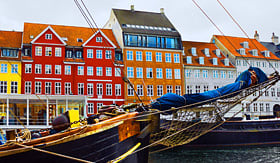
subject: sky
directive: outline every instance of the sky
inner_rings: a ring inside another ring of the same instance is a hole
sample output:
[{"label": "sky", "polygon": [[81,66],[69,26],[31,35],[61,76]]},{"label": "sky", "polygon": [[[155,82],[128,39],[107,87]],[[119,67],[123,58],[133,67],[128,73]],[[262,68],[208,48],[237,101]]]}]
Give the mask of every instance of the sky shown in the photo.
[{"label": "sky", "polygon": [[[103,27],[109,18],[112,8],[129,9],[132,4],[135,6],[135,10],[155,12],[160,12],[160,8],[164,8],[165,14],[180,33],[183,41],[194,41],[209,42],[213,34],[222,35],[210,22],[194,4],[191,0],[105,0],[83,0],[99,27]],[[76,6],[73,0],[0,0],[0,30],[19,31],[23,31],[24,22],[62,25],[79,26],[88,27],[88,25]],[[280,36],[280,22],[278,18],[280,2],[279,0],[220,0],[220,1],[240,24],[243,29],[247,32],[250,37],[252,37],[257,29],[261,41],[271,41],[272,31],[278,36]],[[246,37],[230,18],[218,3],[217,0],[195,0],[221,30],[225,35],[242,37]]]}]

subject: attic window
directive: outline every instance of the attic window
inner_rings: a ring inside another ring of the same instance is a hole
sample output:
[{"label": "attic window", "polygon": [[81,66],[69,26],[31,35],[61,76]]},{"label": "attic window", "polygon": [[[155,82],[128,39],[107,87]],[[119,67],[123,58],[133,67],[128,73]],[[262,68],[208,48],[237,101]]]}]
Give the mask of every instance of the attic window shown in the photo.
[{"label": "attic window", "polygon": [[96,37],[96,42],[102,42],[102,37]]},{"label": "attic window", "polygon": [[215,53],[217,57],[221,57],[221,53],[220,49],[216,49],[215,52]]},{"label": "attic window", "polygon": [[225,59],[224,60],[224,64],[225,66],[229,66],[229,59],[227,58]]},{"label": "attic window", "polygon": [[83,42],[83,39],[81,38],[77,38],[77,42]]},{"label": "attic window", "polygon": [[213,58],[212,63],[213,61],[213,65],[218,65],[218,59],[217,58]]},{"label": "attic window", "polygon": [[204,64],[204,57],[199,57],[199,64]]},{"label": "attic window", "polygon": [[254,56],[258,56],[258,51],[256,49],[252,49],[254,50],[251,50],[251,54]]},{"label": "attic window", "polygon": [[205,55],[208,57],[210,57],[209,50],[209,48],[205,48],[204,51]]},{"label": "attic window", "polygon": [[60,38],[64,41],[68,41],[68,39],[69,38],[65,37]]},{"label": "attic window", "polygon": [[197,56],[196,49],[197,48],[193,47],[191,48],[191,52],[193,56]]},{"label": "attic window", "polygon": [[263,53],[265,57],[270,57],[270,52],[267,50],[266,50],[261,53]]},{"label": "attic window", "polygon": [[45,39],[51,40],[52,38],[52,34],[45,34]]},{"label": "attic window", "polygon": [[187,64],[192,64],[192,56],[187,56]]},{"label": "attic window", "polygon": [[249,48],[249,45],[247,41],[246,41],[242,43],[241,43],[244,49],[245,48]]},{"label": "attic window", "polygon": [[240,54],[242,55],[246,55],[245,50],[244,48],[240,48],[239,51]]},{"label": "attic window", "polygon": [[30,39],[33,39],[35,37],[32,35],[30,35]]}]

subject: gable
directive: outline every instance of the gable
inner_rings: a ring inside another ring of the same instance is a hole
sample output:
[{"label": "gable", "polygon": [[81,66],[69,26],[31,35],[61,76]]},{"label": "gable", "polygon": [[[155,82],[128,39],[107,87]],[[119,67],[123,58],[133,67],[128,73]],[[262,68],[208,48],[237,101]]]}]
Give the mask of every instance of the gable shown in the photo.
[{"label": "gable", "polygon": [[66,45],[66,44],[54,30],[49,26],[37,36],[35,36],[37,37],[30,42],[33,44],[38,44],[42,43],[47,44],[51,44]]},{"label": "gable", "polygon": [[87,41],[82,45],[86,47],[92,47],[90,46],[97,47],[101,47],[116,48],[116,44],[115,46],[114,44],[103,32],[99,30],[100,31],[98,31],[87,40]]}]

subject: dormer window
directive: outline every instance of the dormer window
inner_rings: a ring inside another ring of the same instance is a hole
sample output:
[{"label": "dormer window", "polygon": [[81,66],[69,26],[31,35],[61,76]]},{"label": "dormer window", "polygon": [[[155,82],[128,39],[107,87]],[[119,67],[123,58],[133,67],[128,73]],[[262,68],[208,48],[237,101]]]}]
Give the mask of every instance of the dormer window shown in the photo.
[{"label": "dormer window", "polygon": [[208,57],[210,57],[209,50],[209,48],[205,48],[204,50],[204,54]]},{"label": "dormer window", "polygon": [[224,64],[225,66],[229,66],[229,59],[227,58],[225,59],[224,60]]},{"label": "dormer window", "polygon": [[217,58],[213,58],[212,63],[213,61],[213,65],[218,65],[218,59]]},{"label": "dormer window", "polygon": [[51,40],[52,38],[52,34],[45,34],[45,39]]},{"label": "dormer window", "polygon": [[267,50],[266,50],[261,53],[263,53],[265,57],[270,57],[270,52]]},{"label": "dormer window", "polygon": [[240,55],[246,55],[245,50],[244,48],[240,48],[239,51]]},{"label": "dormer window", "polygon": [[243,48],[247,49],[245,48],[249,48],[249,43],[246,41],[240,44],[244,47]]},{"label": "dormer window", "polygon": [[204,64],[204,57],[199,57],[199,64]]},{"label": "dormer window", "polygon": [[253,49],[252,51],[251,49],[251,54],[254,56],[258,56],[258,52],[257,49]]},{"label": "dormer window", "polygon": [[197,48],[193,47],[191,48],[191,52],[193,56],[197,56],[196,49]]},{"label": "dormer window", "polygon": [[221,57],[221,53],[220,49],[216,49],[215,52],[215,53],[217,57]]},{"label": "dormer window", "polygon": [[72,58],[72,51],[71,50],[67,50],[66,53],[66,58]]},{"label": "dormer window", "polygon": [[82,58],[82,51],[76,51],[76,58]]},{"label": "dormer window", "polygon": [[83,39],[81,38],[77,38],[77,42],[83,42]]},{"label": "dormer window", "polygon": [[192,64],[192,56],[187,56],[187,64]]},{"label": "dormer window", "polygon": [[102,42],[102,37],[96,37],[96,42]]}]

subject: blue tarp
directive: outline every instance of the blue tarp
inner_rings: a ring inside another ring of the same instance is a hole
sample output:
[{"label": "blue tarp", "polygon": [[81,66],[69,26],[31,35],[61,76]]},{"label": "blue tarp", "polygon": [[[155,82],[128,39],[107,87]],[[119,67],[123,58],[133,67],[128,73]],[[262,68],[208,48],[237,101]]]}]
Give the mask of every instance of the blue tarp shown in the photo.
[{"label": "blue tarp", "polygon": [[[168,93],[159,98],[155,102],[151,104],[153,108],[161,110],[167,110],[171,108],[172,107],[178,107],[186,105],[195,104],[193,103],[203,102],[198,105],[202,105],[204,100],[205,101],[209,100],[215,98],[232,93],[245,88],[249,87],[252,82],[251,79],[251,74],[248,70],[253,70],[256,72],[257,80],[255,84],[261,83],[267,80],[269,80],[268,79],[265,73],[260,69],[256,67],[250,67],[249,69],[241,73],[237,78],[234,83],[225,86],[217,89],[204,92],[205,93],[186,94],[182,96],[177,95],[173,93]],[[236,94],[232,94],[233,97]]]}]

